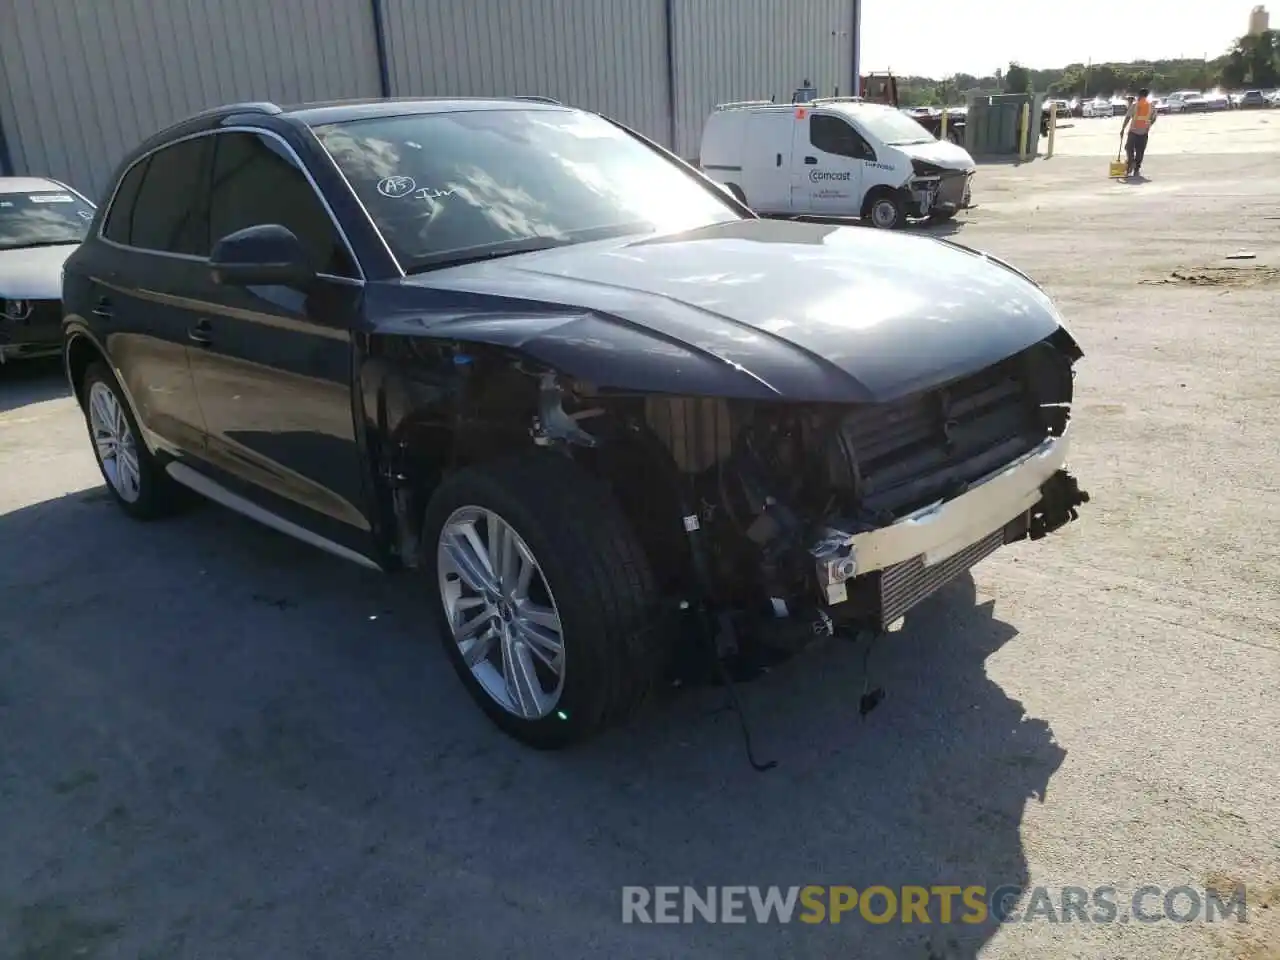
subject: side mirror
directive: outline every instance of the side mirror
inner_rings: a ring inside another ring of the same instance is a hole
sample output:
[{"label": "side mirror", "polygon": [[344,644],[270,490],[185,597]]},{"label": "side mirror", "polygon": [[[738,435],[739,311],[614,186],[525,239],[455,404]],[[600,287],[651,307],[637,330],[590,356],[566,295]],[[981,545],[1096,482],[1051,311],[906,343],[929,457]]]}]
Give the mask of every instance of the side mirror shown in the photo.
[{"label": "side mirror", "polygon": [[315,271],[308,265],[305,252],[296,235],[283,226],[276,224],[265,224],[242,229],[226,236],[215,244],[210,257],[210,266],[215,283],[238,286],[269,285],[303,286],[315,277]]}]

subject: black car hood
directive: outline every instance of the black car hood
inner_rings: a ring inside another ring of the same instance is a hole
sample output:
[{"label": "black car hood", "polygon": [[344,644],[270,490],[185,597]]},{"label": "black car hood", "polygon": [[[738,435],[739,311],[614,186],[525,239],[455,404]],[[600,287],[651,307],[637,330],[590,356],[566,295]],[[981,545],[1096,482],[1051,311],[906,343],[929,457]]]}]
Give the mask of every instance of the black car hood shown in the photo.
[{"label": "black car hood", "polygon": [[690,394],[843,402],[882,401],[941,383],[997,362],[1056,332],[1061,322],[1048,297],[1020,273],[959,245],[863,228],[745,219],[686,233],[580,244],[433,271],[405,279],[382,311],[384,333],[417,333],[514,347],[565,372],[604,387]]}]

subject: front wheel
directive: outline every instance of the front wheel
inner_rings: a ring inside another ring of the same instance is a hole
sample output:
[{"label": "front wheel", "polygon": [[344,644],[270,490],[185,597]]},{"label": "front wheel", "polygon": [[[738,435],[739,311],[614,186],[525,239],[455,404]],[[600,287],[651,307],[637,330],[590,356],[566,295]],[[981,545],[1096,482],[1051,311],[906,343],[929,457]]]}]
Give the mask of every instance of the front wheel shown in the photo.
[{"label": "front wheel", "polygon": [[445,479],[430,500],[424,519],[421,566],[427,571],[428,589],[436,593],[442,641],[453,666],[473,699],[497,726],[520,741],[539,749],[559,749],[631,717],[663,666],[662,635],[652,627],[656,604],[653,577],[640,545],[607,488],[567,458],[541,452],[462,470]]},{"label": "front wheel", "polygon": [[906,210],[902,200],[894,191],[880,189],[868,196],[863,213],[864,217],[877,229],[898,229],[904,225],[906,218]]}]

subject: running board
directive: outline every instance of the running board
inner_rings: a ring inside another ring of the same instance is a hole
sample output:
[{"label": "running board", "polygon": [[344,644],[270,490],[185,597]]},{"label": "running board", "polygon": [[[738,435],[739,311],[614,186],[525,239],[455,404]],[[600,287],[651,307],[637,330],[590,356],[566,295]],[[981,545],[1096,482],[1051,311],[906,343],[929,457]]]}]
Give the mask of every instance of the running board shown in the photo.
[{"label": "running board", "polygon": [[290,521],[231,491],[199,472],[180,462],[170,461],[165,468],[166,472],[173,480],[216,503],[288,536],[341,558],[373,570],[384,571],[380,565],[364,555],[318,535]]}]

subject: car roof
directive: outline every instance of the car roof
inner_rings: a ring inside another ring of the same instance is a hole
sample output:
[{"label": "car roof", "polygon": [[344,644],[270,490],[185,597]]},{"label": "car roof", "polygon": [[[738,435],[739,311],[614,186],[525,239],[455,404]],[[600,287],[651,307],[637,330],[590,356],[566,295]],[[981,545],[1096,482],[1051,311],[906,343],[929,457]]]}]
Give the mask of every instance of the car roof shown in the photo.
[{"label": "car roof", "polygon": [[123,160],[124,169],[149,153],[185,137],[214,131],[229,124],[270,126],[269,121],[283,119],[308,126],[379,117],[441,113],[508,110],[531,111],[567,111],[574,110],[548,98],[531,98],[514,96],[507,98],[421,98],[357,99],[298,104],[285,107],[269,102],[246,102],[221,105],[191,115],[157,132],[136,147]]},{"label": "car roof", "polygon": [[15,176],[16,177],[0,177],[0,193],[24,193],[66,189],[63,185],[56,181],[47,178]]}]

